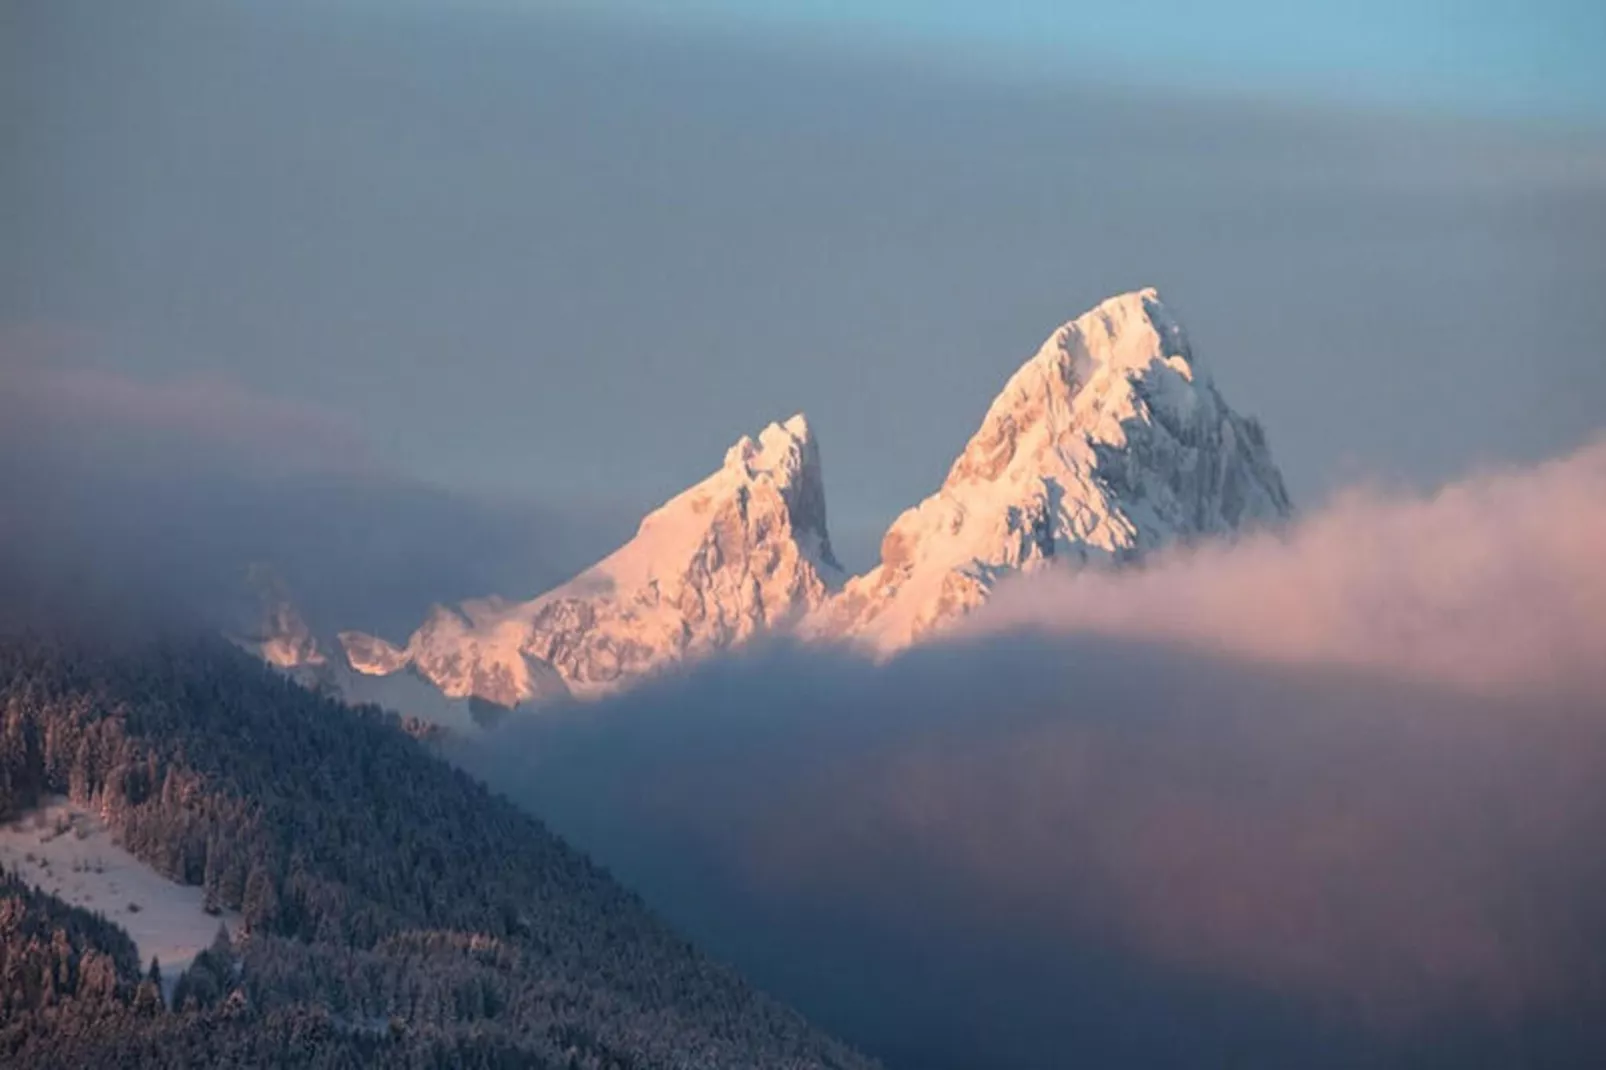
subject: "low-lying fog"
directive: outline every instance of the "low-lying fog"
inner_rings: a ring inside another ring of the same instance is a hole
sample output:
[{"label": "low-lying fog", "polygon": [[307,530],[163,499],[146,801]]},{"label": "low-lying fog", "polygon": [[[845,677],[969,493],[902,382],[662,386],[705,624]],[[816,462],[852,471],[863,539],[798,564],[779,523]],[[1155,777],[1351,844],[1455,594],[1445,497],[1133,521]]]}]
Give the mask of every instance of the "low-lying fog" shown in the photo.
[{"label": "low-lying fog", "polygon": [[1606,717],[1606,443],[1544,466],[1475,476],[1423,500],[1357,491],[1280,535],[1170,557],[1139,573],[1035,577],[1005,594],[955,637],[878,667],[848,652],[780,646],[711,664],[566,715],[513,719],[462,754],[468,763],[614,869],[694,939],[895,1067],[1590,1065],[1606,1045]]}]

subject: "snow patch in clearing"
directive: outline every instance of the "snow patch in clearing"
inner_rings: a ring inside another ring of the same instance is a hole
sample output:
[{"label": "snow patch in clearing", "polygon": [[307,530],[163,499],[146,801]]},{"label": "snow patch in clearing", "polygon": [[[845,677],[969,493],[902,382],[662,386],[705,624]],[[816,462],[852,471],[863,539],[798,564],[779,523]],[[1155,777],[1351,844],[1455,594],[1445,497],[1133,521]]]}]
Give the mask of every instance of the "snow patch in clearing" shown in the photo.
[{"label": "snow patch in clearing", "polygon": [[221,921],[237,932],[239,915],[228,910],[217,916],[203,910],[203,889],[174,883],[121,847],[98,815],[58,797],[0,827],[0,866],[17,873],[26,881],[72,905],[101,914],[128,932],[138,947],[143,968],[153,956],[160,960],[165,986],[169,989],[198,953],[211,945]]}]

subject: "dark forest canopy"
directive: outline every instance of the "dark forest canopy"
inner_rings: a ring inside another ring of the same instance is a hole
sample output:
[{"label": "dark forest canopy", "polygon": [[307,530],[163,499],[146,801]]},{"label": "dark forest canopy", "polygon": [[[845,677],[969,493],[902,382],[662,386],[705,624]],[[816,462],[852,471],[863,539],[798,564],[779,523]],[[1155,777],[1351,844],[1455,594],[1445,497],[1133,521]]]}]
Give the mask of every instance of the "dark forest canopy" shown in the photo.
[{"label": "dark forest canopy", "polygon": [[163,998],[156,964],[142,964],[128,936],[109,922],[4,876],[0,889],[0,1064],[33,1066],[350,1065],[600,1067],[852,1067],[864,1062],[684,943],[605,873],[502,798],[439,759],[378,708],[351,708],[302,688],[220,641],[165,641],[108,648],[40,638],[0,639],[0,816],[9,819],[56,793],[102,813],[128,850],[176,882],[203,886],[210,901],[242,915],[239,933],[222,932]]}]

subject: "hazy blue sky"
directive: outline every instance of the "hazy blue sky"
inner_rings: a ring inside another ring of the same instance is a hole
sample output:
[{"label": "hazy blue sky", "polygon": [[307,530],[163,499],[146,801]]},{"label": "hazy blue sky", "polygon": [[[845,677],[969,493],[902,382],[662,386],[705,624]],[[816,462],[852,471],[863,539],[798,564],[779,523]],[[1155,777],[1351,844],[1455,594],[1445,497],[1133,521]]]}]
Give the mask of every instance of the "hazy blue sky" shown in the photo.
[{"label": "hazy blue sky", "polygon": [[669,5],[655,0],[587,0],[586,4],[544,5],[528,0],[500,0],[508,8],[572,7],[614,13],[620,17],[741,32],[754,29],[809,34],[832,44],[895,50],[931,62],[1014,79],[1104,78],[1155,87],[1303,96],[1479,113],[1559,115],[1596,120],[1606,119],[1606,68],[1599,56],[1606,39],[1606,7],[1588,0],[1361,0],[1287,3],[1280,0],[1152,0],[1138,5],[1091,0],[687,0]]},{"label": "hazy blue sky", "polygon": [[1296,495],[1307,502],[1358,474],[1431,483],[1485,461],[1556,454],[1600,426],[1606,391],[1606,126],[1598,4],[1291,4],[1135,5],[929,3],[589,4],[586,16],[542,3],[120,4],[0,1],[0,374],[94,373],[98,398],[202,429],[254,427],[254,448],[311,468],[365,464],[459,489],[640,511],[708,472],[739,435],[803,409],[820,432],[834,530],[857,564],[896,511],[932,490],[1007,374],[1059,323],[1113,292],[1154,283],[1173,303],[1234,404],[1262,418]]}]

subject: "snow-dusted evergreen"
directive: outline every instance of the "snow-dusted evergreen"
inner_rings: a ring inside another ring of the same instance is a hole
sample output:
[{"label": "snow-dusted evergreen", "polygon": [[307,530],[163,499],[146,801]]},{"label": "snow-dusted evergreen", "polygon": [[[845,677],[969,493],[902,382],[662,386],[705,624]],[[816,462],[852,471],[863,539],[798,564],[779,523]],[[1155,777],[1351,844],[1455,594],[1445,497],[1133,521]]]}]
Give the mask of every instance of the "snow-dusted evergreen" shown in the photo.
[{"label": "snow-dusted evergreen", "polygon": [[490,598],[435,609],[403,648],[358,632],[339,636],[351,668],[381,677],[409,669],[453,698],[476,697],[507,706],[569,694],[596,695],[667,665],[737,645],[761,633],[787,628],[809,638],[861,642],[881,652],[899,650],[983,603],[1000,578],[1055,563],[1119,565],[1172,542],[1224,535],[1287,517],[1290,503],[1260,426],[1230,409],[1155,289],[1115,296],[1062,327],[1011,377],[937,492],[899,517],[883,539],[880,562],[866,574],[845,581],[832,553],[817,442],[801,414],[732,446],[721,469],[647,516],[632,541],[561,587],[525,602]]},{"label": "snow-dusted evergreen", "polygon": [[403,734],[397,719],[371,707],[352,708],[303,688],[216,639],[89,640],[0,635],[0,826],[0,998],[0,1066],[45,1069],[181,1067],[463,1067],[872,1070],[873,1065],[692,948],[602,870],[515,806]]}]

